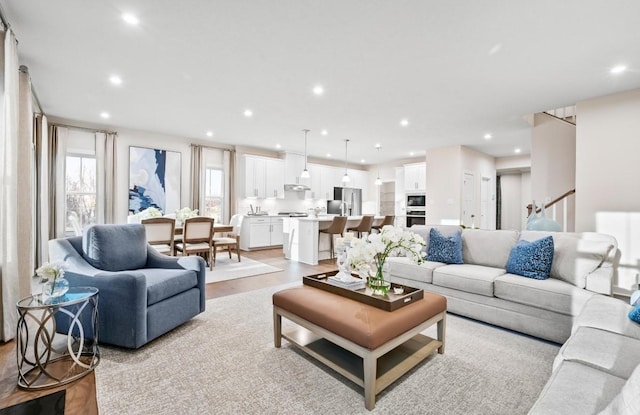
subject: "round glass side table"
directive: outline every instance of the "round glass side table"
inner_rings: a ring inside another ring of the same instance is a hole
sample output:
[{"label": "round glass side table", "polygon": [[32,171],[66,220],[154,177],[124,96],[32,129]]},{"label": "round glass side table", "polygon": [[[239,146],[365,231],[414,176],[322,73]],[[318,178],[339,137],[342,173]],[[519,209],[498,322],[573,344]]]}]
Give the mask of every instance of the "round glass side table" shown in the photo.
[{"label": "round glass side table", "polygon": [[98,346],[98,289],[91,287],[72,287],[62,296],[55,298],[43,297],[41,293],[24,298],[17,303],[18,319],[16,340],[17,344],[18,386],[27,389],[44,389],[66,384],[82,377],[91,372],[100,362],[100,354]]}]

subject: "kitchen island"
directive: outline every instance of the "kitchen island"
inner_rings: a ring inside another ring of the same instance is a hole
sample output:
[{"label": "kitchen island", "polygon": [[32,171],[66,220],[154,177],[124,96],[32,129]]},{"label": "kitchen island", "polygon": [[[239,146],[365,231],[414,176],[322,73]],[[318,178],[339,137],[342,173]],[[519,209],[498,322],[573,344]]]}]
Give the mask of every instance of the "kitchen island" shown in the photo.
[{"label": "kitchen island", "polygon": [[[333,216],[327,215],[316,217],[287,217],[283,218],[283,233],[284,239],[283,247],[285,258],[311,265],[317,265],[319,260],[331,258],[330,247],[330,238],[334,235],[322,234],[319,239],[320,230],[326,229],[332,224]],[[349,216],[347,222],[346,228],[358,226],[363,216]],[[373,226],[381,223],[385,216],[375,216]]]}]

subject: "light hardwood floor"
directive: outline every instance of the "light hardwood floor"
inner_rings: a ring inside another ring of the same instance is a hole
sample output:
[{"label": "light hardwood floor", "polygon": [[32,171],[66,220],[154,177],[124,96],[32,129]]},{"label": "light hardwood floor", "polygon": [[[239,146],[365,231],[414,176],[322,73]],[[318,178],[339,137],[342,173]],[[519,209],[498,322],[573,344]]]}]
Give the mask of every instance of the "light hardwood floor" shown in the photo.
[{"label": "light hardwood floor", "polygon": [[[25,391],[17,387],[17,374],[15,341],[0,344],[0,409],[4,408],[61,390],[66,388],[65,415],[98,415],[95,388],[95,377],[92,373],[77,381],[61,387],[42,391]],[[284,259],[282,248],[249,252],[242,252],[243,256],[283,269],[281,271],[257,276],[225,281],[207,285],[206,294],[207,299],[216,298],[278,285],[301,280],[302,276],[336,269],[335,261],[331,260],[322,261],[318,266],[312,266]]]}]

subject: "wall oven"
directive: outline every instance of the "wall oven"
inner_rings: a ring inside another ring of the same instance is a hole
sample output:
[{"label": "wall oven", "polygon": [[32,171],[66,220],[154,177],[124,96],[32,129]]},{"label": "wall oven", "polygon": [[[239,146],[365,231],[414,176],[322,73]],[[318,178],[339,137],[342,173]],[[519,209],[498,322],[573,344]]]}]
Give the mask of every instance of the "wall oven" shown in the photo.
[{"label": "wall oven", "polygon": [[414,225],[426,225],[426,211],[423,209],[412,209],[408,207],[407,211],[406,220],[406,227],[408,228]]}]

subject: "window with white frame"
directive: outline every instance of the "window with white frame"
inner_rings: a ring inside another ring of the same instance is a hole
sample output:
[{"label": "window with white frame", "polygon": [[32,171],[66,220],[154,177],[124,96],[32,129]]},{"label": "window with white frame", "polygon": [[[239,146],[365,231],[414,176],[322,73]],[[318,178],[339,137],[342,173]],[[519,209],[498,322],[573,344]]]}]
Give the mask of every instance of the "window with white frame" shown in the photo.
[{"label": "window with white frame", "polygon": [[67,154],[66,161],[66,178],[65,183],[66,205],[65,204],[67,221],[65,230],[67,234],[77,234],[81,233],[81,229],[87,225],[96,223],[97,186],[96,179],[96,157],[93,155]]},{"label": "window with white frame", "polygon": [[222,168],[215,168],[207,167],[205,170],[204,193],[204,210],[203,215],[214,218],[215,222],[219,223],[223,222],[224,214],[224,172]]}]

